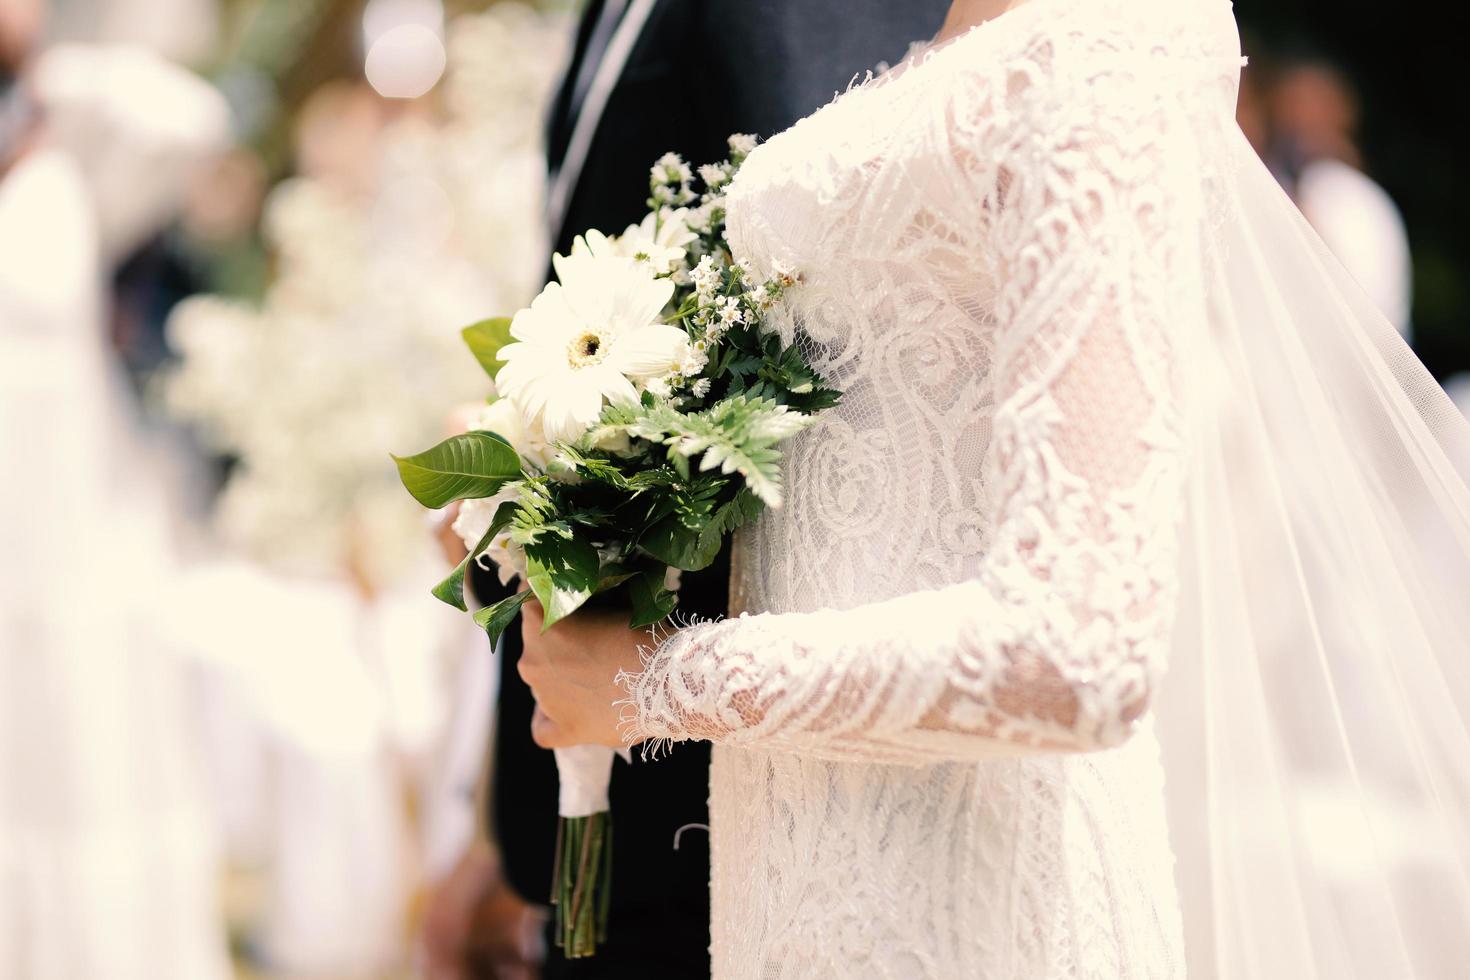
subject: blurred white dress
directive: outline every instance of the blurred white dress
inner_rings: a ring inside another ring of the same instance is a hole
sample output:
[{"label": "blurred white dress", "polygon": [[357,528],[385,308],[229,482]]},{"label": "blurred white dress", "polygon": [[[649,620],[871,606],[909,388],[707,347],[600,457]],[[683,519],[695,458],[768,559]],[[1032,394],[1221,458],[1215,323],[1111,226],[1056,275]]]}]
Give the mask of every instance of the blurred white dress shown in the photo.
[{"label": "blurred white dress", "polygon": [[[172,569],[169,471],[138,422],[136,404],[106,347],[104,286],[112,261],[166,217],[185,168],[223,134],[221,107],[203,84],[135,53],[66,48],[42,59],[32,80],[48,115],[44,147],[21,159],[0,181],[0,459],[6,460],[0,487],[0,826],[0,975],[19,980],[208,980],[229,976],[214,837],[195,752],[199,744],[183,665],[171,655],[153,614]],[[106,172],[109,164],[132,175],[131,187],[88,179],[87,166]],[[168,121],[148,125],[150,108]]]},{"label": "blurred white dress", "polygon": [[1304,215],[1332,251],[1401,334],[1409,336],[1412,298],[1412,264],[1407,231],[1399,210],[1383,188],[1365,174],[1346,163],[1328,158],[1307,164],[1296,181],[1295,198]]},{"label": "blurred white dress", "polygon": [[0,975],[28,980],[95,977],[200,980],[228,975],[219,917],[214,845],[192,751],[195,745],[180,666],[162,650],[147,618],[148,599],[167,568],[165,515],[146,468],[146,452],[131,427],[132,407],[104,351],[98,235],[89,191],[68,155],[48,149],[24,159],[0,182],[0,457],[8,461],[0,494],[0,781]]}]

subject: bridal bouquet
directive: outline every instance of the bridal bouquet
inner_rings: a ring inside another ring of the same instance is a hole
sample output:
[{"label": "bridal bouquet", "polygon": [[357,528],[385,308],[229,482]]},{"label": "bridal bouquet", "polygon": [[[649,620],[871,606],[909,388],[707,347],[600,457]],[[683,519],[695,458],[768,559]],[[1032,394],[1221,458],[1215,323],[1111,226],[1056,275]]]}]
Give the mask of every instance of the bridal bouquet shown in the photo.
[{"label": "bridal bouquet", "polygon": [[[731,137],[729,160],[693,170],[674,154],[652,167],[648,217],[616,237],[592,231],[576,239],[570,255],[553,257],[557,279],[514,318],[487,320],[464,329],[464,340],[494,382],[496,394],[470,429],[420,454],[395,458],[403,485],[427,508],[463,501],[455,526],[469,552],[433,594],[464,611],[468,562],[494,561],[504,582],[521,576],[529,588],[473,614],[495,642],[530,596],[541,602],[547,628],[604,593],[630,610],[630,628],[652,626],[676,609],[678,573],[709,566],[732,531],[781,502],[780,444],[839,399],[798,353],[765,326],[768,309],[798,280],[788,270],[762,282],[732,256],[725,238],[723,192],[754,144],[752,137]],[[556,751],[561,789],[555,890],[559,942],[572,957],[590,956],[605,936],[611,839],[607,794],[614,751],[597,746]]]}]

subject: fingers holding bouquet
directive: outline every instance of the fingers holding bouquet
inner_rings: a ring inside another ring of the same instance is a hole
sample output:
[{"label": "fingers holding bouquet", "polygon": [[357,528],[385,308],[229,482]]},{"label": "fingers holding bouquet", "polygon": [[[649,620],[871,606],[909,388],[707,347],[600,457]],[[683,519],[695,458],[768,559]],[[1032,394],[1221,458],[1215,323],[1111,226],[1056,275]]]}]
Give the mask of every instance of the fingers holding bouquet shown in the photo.
[{"label": "fingers holding bouquet", "polygon": [[551,749],[582,745],[622,746],[617,703],[622,693],[615,680],[621,671],[637,672],[641,664],[639,647],[650,642],[647,629],[629,629],[627,612],[584,609],[543,632],[544,614],[539,603],[531,599],[522,606],[522,633],[524,649],[517,667],[521,677],[531,689],[538,705],[532,724],[533,739],[543,748]]}]

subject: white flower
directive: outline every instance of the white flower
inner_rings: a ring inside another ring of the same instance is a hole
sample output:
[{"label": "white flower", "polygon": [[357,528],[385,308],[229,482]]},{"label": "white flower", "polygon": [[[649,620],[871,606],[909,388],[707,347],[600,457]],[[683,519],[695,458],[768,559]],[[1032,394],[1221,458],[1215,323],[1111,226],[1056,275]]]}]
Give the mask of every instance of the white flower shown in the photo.
[{"label": "white flower", "polygon": [[459,536],[467,549],[473,549],[488,531],[501,504],[516,499],[518,491],[514,488],[507,488],[489,498],[468,499],[461,501],[458,514],[451,526],[453,531]]},{"label": "white flower", "polygon": [[703,398],[707,396],[711,387],[711,379],[707,377],[701,377],[693,383],[689,391],[697,398]]},{"label": "white flower", "polygon": [[[702,234],[709,234],[712,229],[714,207],[709,201],[696,208],[688,211],[687,225],[690,230]],[[721,207],[724,199],[720,198],[721,204]]]},{"label": "white flower", "polygon": [[745,315],[739,301],[736,297],[723,297],[719,302],[719,310],[718,314],[720,322],[727,329],[744,322]]},{"label": "white flower", "polygon": [[600,438],[592,443],[592,448],[619,455],[628,454],[633,450],[631,440],[626,432],[613,432]]},{"label": "white flower", "polygon": [[722,283],[722,276],[712,256],[704,256],[690,274],[700,303],[706,305],[713,302],[715,294]]},{"label": "white flower", "polygon": [[707,164],[701,166],[698,172],[708,191],[713,192],[717,190],[730,179],[730,172],[725,166],[717,164]]},{"label": "white flower", "polygon": [[761,285],[747,293],[747,300],[754,305],[763,309],[769,307],[773,301],[773,297],[766,285]]},{"label": "white flower", "polygon": [[512,540],[509,533],[503,533],[493,538],[484,553],[496,566],[501,584],[508,585],[517,577],[524,578],[526,571],[526,557],[523,547]]},{"label": "white flower", "polygon": [[551,456],[551,450],[536,420],[528,420],[514,401],[509,398],[500,398],[483,409],[469,427],[471,431],[488,431],[500,436],[510,443],[522,460],[544,471]]},{"label": "white flower", "polygon": [[755,149],[757,142],[757,137],[749,134],[736,134],[729,137],[728,144],[732,155],[737,161],[742,160]]},{"label": "white flower", "polygon": [[700,374],[708,364],[708,344],[703,339],[692,343],[687,343],[685,348],[675,365],[673,374],[685,377],[694,377]]},{"label": "white flower", "polygon": [[682,329],[661,323],[658,318],[675,291],[670,280],[656,278],[647,264],[620,257],[595,255],[585,242],[570,255],[553,257],[559,283],[550,283],[529,307],[515,316],[510,331],[515,341],[501,349],[499,356],[505,363],[495,378],[498,391],[514,400],[528,419],[538,420],[549,442],[571,442],[583,434],[599,417],[605,403],[633,403],[638,397],[634,382],[668,374],[683,351],[688,337]]},{"label": "white flower", "polygon": [[[487,533],[501,504],[516,498],[516,488],[508,488],[489,498],[463,500],[452,528],[464,543],[466,549],[473,549]],[[491,561],[496,568],[502,585],[509,585],[512,579],[525,574],[526,560],[523,548],[512,541],[508,531],[496,535],[475,561],[483,568],[488,568]]]},{"label": "white flower", "polygon": [[655,163],[651,170],[652,181],[657,184],[681,184],[690,181],[693,176],[691,169],[678,154],[670,152],[664,155]]},{"label": "white flower", "polygon": [[[673,272],[684,264],[688,245],[696,240],[697,236],[689,227],[689,210],[664,208],[659,212],[648,214],[641,223],[629,226],[623,234],[615,239],[604,239],[611,254],[647,260],[656,274],[665,275]],[[593,248],[594,254],[604,254],[601,249]]]},{"label": "white flower", "polygon": [[645,386],[646,390],[661,399],[666,399],[670,397],[672,390],[670,382],[664,378],[655,378],[649,380]]}]

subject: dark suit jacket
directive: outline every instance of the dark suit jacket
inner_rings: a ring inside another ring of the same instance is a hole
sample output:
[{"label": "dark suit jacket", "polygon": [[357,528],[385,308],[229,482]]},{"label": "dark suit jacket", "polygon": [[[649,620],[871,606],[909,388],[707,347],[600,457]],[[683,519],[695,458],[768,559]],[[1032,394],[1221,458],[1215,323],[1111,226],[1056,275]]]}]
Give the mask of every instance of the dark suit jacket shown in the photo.
[{"label": "dark suit jacket", "polygon": [[[572,237],[592,227],[614,234],[644,215],[649,166],[663,153],[674,149],[694,165],[724,159],[730,133],[775,134],[820,107],[867,69],[903,57],[909,43],[935,35],[948,0],[658,0],[607,103],[554,241],[558,251],[569,251]],[[679,827],[707,821],[707,743],[683,743],[657,762],[616,763],[610,794],[616,836],[610,940],[594,959],[569,963],[553,954],[546,976],[669,978],[673,980],[708,976],[708,838],[703,830],[685,831],[678,852],[671,845]],[[546,903],[552,866],[557,794],[553,758],[529,740],[532,700],[514,668],[522,645],[513,627],[503,649],[492,793],[492,837],[500,844],[511,885],[530,901]],[[547,133],[551,170],[559,169],[575,123],[572,91],[604,0],[590,0],[567,79],[554,103]],[[728,564],[684,577],[680,609],[712,616],[725,612]],[[475,589],[487,600],[499,594],[499,586],[481,575]]]}]

